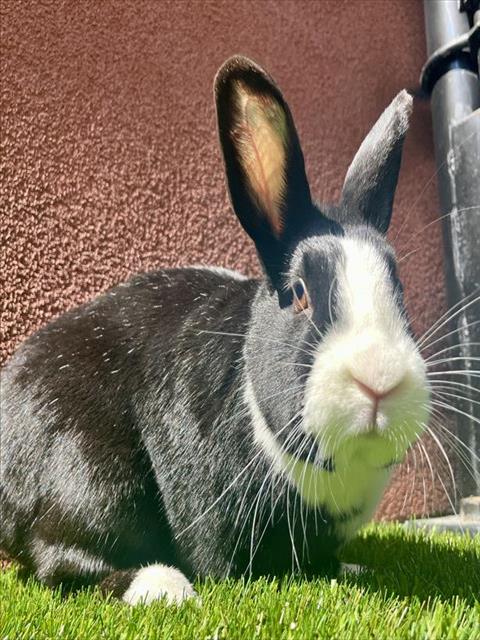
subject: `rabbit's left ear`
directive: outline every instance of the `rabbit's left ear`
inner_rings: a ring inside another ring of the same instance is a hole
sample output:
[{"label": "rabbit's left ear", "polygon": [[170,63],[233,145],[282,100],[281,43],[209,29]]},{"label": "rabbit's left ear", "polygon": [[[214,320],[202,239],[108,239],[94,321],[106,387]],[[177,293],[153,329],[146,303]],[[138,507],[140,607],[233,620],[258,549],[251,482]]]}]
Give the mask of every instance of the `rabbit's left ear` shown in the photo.
[{"label": "rabbit's left ear", "polygon": [[342,222],[362,222],[373,226],[384,234],[389,227],[401,161],[403,143],[408,128],[413,99],[404,89],[394,99],[377,121],[361,145],[348,170],[343,187],[341,205]]},{"label": "rabbit's left ear", "polygon": [[265,270],[272,284],[278,289],[284,267],[284,258],[291,243],[304,229],[313,211],[309,186],[305,171],[303,156],[291,113],[280,91],[268,74],[251,60],[240,56],[235,56],[227,61],[218,72],[215,82],[215,92],[219,134],[231,200],[236,214],[245,230],[254,241]]}]

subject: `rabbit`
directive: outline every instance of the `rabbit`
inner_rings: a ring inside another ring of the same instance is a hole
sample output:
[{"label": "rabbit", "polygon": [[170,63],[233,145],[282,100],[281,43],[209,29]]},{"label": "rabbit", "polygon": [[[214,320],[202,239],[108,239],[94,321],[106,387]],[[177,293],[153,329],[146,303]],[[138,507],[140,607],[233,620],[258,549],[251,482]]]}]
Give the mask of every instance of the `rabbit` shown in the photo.
[{"label": "rabbit", "polygon": [[172,268],[140,274],[49,323],[24,342],[3,369],[1,383],[1,501],[0,546],[49,586],[73,589],[92,584],[132,605],[163,599],[174,604],[195,596],[194,581],[206,577],[335,576],[339,571],[338,551],[372,516],[394,468],[422,432],[431,408],[425,364],[418,350],[405,311],[394,251],[386,239],[412,102],[405,89],[396,96],[365,138],[348,170],[338,204],[316,205],[311,195],[298,135],[288,106],[272,78],[253,61],[237,55],[225,61],[214,81],[219,135],[231,203],[241,225],[254,243],[264,275],[259,280],[217,267]]}]

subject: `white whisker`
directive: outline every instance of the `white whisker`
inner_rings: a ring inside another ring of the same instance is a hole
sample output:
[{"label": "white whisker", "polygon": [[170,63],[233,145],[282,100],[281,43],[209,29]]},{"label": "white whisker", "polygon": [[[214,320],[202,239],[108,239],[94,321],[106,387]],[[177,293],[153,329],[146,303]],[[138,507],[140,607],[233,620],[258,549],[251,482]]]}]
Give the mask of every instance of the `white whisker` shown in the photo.
[{"label": "white whisker", "polygon": [[480,324],[480,320],[476,320],[471,322],[463,324],[430,342],[419,349],[423,352],[430,348],[434,345],[438,343],[444,343],[446,339],[455,334],[464,331]]},{"label": "white whisker", "polygon": [[[454,502],[456,501],[457,491],[456,486],[455,475],[451,464],[447,454],[440,440],[429,426],[425,425],[427,431],[434,440],[445,459],[446,460],[450,476],[452,482],[452,486],[454,494]],[[442,486],[444,486],[439,474],[437,475],[442,483]],[[452,505],[452,503],[448,495],[447,497]]]},{"label": "white whisker", "polygon": [[[430,329],[426,332],[423,335],[417,342],[418,346],[422,347],[428,339],[438,332],[440,329],[456,317],[474,304],[478,303],[480,300],[480,295],[476,295],[476,296],[473,300],[469,300],[466,304],[464,304],[458,309],[453,313],[449,314],[445,319],[440,318],[442,321],[437,327],[435,322]],[[475,290],[475,294],[477,294],[479,290]],[[465,298],[468,299],[469,295]]]},{"label": "white whisker", "polygon": [[439,364],[443,364],[451,362],[460,361],[468,362],[469,361],[480,362],[480,357],[460,356],[455,356],[455,357],[439,359],[429,363],[427,361],[427,367],[434,366]]},{"label": "white whisker", "polygon": [[454,345],[451,345],[445,348],[440,350],[426,358],[424,358],[425,362],[429,362],[434,358],[446,352],[455,350],[464,347],[480,346],[480,342],[465,342],[461,343],[458,343]]}]

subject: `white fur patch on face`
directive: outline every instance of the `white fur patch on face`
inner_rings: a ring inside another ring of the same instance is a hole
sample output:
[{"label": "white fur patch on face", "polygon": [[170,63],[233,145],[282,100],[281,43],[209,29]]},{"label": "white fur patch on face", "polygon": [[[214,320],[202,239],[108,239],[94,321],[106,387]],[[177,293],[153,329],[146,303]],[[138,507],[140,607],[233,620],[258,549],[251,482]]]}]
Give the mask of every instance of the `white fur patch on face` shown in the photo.
[{"label": "white fur patch on face", "polygon": [[123,596],[123,601],[131,605],[135,605],[140,603],[149,604],[164,597],[169,604],[179,604],[187,598],[191,598],[196,596],[194,589],[183,573],[173,567],[159,564],[154,564],[141,569],[136,574],[131,584]]},{"label": "white fur patch on face", "polygon": [[[386,262],[381,254],[368,242],[347,237],[339,239],[344,255],[344,262],[337,267],[337,322],[318,345],[306,390],[304,421],[306,430],[319,439],[324,450],[333,451],[338,443],[352,437],[368,433],[380,435],[390,446],[386,447],[391,458],[401,459],[409,445],[418,437],[429,414],[429,396],[425,365],[407,329],[406,323],[396,302]],[[376,403],[361,389],[362,384],[379,395],[391,393]],[[386,464],[391,461],[377,459],[378,450],[371,461]]]}]

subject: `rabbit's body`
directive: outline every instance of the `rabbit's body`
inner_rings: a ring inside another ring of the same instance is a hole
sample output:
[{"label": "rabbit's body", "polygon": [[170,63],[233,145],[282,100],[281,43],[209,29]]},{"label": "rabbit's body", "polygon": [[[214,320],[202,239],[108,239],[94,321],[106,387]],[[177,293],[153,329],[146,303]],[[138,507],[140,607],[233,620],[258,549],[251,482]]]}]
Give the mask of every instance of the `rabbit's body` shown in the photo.
[{"label": "rabbit's body", "polygon": [[249,60],[234,57],[224,65],[215,82],[219,131],[232,203],[241,223],[255,243],[265,274],[259,282],[220,268],[171,269],[138,276],[54,321],[24,343],[2,373],[2,401],[0,488],[1,507],[0,544],[49,584],[102,583],[132,604],[165,596],[173,602],[194,594],[189,580],[199,576],[280,575],[297,570],[307,575],[330,574],[337,569],[336,551],[372,514],[395,465],[422,431],[429,412],[429,394],[424,364],[408,327],[394,253],[384,238],[390,219],[411,100],[405,91],[399,94],[366,137],[347,174],[341,200],[337,206],[319,207],[312,202],[299,142],[288,107],[271,79]]},{"label": "rabbit's body", "polygon": [[[285,573],[292,569],[292,548],[285,502],[299,500],[279,481],[269,494],[269,504],[254,512],[256,497],[272,466],[268,460],[259,457],[250,409],[244,398],[246,383],[243,353],[252,304],[260,282],[215,269],[189,269],[161,271],[139,276],[51,323],[23,344],[2,374],[2,522],[0,526],[0,546],[34,569],[48,584],[94,582],[116,569],[125,569],[155,562],[177,565],[189,576]],[[339,543],[331,522],[311,514],[301,523],[299,510],[290,526],[303,572],[317,573],[334,564],[333,551]],[[311,549],[308,560],[302,549],[305,526]],[[255,550],[259,530],[263,532],[261,547]],[[270,524],[270,500],[277,506]],[[250,542],[253,525],[255,529],[250,566]]]}]

